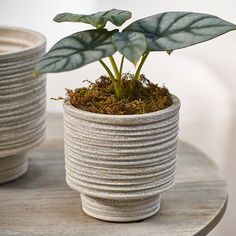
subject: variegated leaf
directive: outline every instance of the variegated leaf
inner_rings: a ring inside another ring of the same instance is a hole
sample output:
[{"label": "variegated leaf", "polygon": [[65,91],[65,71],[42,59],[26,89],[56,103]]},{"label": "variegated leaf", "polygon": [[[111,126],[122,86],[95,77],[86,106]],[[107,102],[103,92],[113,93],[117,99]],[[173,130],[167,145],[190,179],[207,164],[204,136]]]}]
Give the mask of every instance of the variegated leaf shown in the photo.
[{"label": "variegated leaf", "polygon": [[113,44],[120,53],[126,58],[134,64],[136,65],[136,64],[140,58],[146,50],[147,47],[146,40],[145,36],[143,34],[135,32],[127,32],[129,31],[121,33],[119,32],[113,34],[112,39]]},{"label": "variegated leaf", "polygon": [[157,14],[134,22],[124,29],[124,31],[130,31],[139,32],[145,35],[147,39],[147,44],[148,50],[153,51],[171,51],[177,49],[183,48],[209,40],[228,32],[236,29],[236,25],[229,22],[223,20],[215,16],[207,14],[188,12],[164,12],[166,13]]},{"label": "variegated leaf", "polygon": [[110,31],[110,32],[104,29],[99,30],[92,30],[84,31],[76,33],[64,38],[54,45],[42,58],[36,66],[35,71],[37,73],[62,72],[76,69],[95,61],[113,55],[116,51],[115,47],[112,44],[112,36],[117,30]]},{"label": "variegated leaf", "polygon": [[132,14],[128,11],[119,10],[115,9],[111,9],[111,10],[99,12],[90,15],[86,15],[69,13],[62,13],[57,15],[54,19],[54,21],[59,22],[80,22],[90,24],[99,29],[104,28],[108,20],[112,23],[117,26],[121,26],[124,22],[131,18]]}]

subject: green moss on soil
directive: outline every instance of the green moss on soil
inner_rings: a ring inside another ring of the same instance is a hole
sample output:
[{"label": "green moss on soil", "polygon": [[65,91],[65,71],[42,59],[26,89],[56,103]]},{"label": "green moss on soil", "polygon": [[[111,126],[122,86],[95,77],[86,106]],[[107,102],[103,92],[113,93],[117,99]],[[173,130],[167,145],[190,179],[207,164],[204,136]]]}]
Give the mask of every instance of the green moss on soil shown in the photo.
[{"label": "green moss on soil", "polygon": [[125,115],[130,114],[140,114],[152,112],[164,109],[172,105],[172,99],[170,94],[167,88],[163,87],[159,87],[158,85],[152,83],[142,74],[138,80],[130,80],[131,75],[125,74],[122,78],[122,86],[124,93],[123,99],[117,99],[113,86],[112,82],[109,77],[102,76],[94,82],[96,83],[90,83],[89,87],[85,87],[72,90],[67,89],[67,94],[72,105],[80,109],[91,112],[105,114]]}]

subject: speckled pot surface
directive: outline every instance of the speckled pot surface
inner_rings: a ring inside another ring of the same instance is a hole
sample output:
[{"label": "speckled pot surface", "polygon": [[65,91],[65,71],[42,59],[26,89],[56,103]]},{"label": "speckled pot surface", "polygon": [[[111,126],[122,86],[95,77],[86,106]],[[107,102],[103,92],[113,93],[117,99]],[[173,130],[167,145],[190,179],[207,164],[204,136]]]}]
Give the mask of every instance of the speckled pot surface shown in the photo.
[{"label": "speckled pot surface", "polygon": [[46,84],[46,80],[44,76],[33,78],[32,73],[36,63],[39,58],[45,51],[46,41],[45,37],[40,33],[26,29],[11,27],[0,27],[0,183],[8,182],[17,178],[24,174],[27,170],[27,160],[24,155],[25,152],[39,144],[44,138],[45,128]]},{"label": "speckled pot surface", "polygon": [[109,221],[126,222],[144,219],[153,215],[159,211],[160,207],[160,194],[173,186],[175,182],[175,170],[177,154],[176,151],[177,147],[179,114],[180,103],[178,98],[173,95],[173,105],[161,111],[138,115],[107,115],[88,112],[78,109],[71,105],[67,100],[64,105],[65,158],[66,166],[66,180],[69,186],[81,193],[82,208],[84,212],[93,217],[100,219]]}]

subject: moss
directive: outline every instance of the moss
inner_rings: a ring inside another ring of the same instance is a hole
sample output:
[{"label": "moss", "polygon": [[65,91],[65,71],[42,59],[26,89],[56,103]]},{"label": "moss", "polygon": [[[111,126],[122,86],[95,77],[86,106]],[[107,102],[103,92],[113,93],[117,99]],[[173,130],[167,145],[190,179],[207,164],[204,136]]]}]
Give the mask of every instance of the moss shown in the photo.
[{"label": "moss", "polygon": [[90,84],[87,88],[85,87],[72,90],[67,89],[67,94],[72,105],[80,109],[87,111],[96,113],[109,114],[121,115],[132,114],[140,114],[152,112],[164,109],[172,105],[172,99],[170,94],[167,88],[163,87],[159,87],[158,85],[152,83],[142,74],[138,80],[133,79],[132,75],[126,74],[122,77],[121,83],[123,94],[122,99],[118,99],[115,95],[114,87],[110,78],[105,76],[102,76],[93,83],[90,82]]}]

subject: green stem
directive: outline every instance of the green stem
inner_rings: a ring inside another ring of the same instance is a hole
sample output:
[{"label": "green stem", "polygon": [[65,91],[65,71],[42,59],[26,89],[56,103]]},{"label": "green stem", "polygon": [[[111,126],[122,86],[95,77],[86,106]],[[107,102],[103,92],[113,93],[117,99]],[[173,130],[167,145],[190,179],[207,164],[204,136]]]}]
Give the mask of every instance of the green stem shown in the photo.
[{"label": "green stem", "polygon": [[144,63],[146,60],[150,52],[148,50],[142,57],[141,61],[136,71],[134,78],[135,79],[137,80],[140,74],[140,72]]},{"label": "green stem", "polygon": [[122,98],[123,94],[122,88],[120,84],[120,81],[116,79],[115,78],[113,74],[106,64],[101,60],[99,60],[99,61],[103,67],[104,67],[107,72],[109,76],[112,81],[112,83],[114,87],[117,98]]},{"label": "green stem", "polygon": [[100,59],[99,61],[104,68],[107,72],[109,76],[113,83],[116,81],[114,75],[113,74],[106,64]]},{"label": "green stem", "polygon": [[109,59],[113,68],[116,78],[116,79],[120,79],[120,75],[118,69],[118,68],[114,59],[113,56],[110,56]]},{"label": "green stem", "polygon": [[121,61],[119,71],[120,79],[122,75],[123,65],[124,61],[124,57],[123,55]]},{"label": "green stem", "polygon": [[115,82],[114,86],[116,93],[116,95],[118,99],[122,99],[124,95],[123,88],[122,90],[121,80],[116,80],[116,84]]}]

